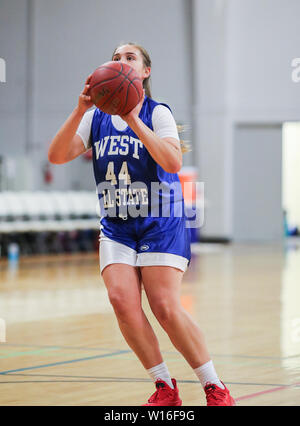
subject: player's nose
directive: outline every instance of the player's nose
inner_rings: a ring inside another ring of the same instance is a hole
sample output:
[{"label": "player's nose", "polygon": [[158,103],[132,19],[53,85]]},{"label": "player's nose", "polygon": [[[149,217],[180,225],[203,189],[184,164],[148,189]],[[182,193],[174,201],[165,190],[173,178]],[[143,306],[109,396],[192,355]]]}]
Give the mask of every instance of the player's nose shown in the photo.
[{"label": "player's nose", "polygon": [[122,59],[121,57],[121,62],[124,63],[129,64],[127,65],[131,65],[130,62],[131,61],[129,61],[125,58]]}]

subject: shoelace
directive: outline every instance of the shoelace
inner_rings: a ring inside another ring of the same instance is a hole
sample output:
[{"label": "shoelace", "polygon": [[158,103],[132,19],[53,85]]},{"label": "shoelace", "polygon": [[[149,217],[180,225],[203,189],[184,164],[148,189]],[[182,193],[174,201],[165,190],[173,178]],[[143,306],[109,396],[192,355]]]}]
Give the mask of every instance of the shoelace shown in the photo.
[{"label": "shoelace", "polygon": [[224,395],[224,394],[221,389],[216,388],[216,386],[212,384],[210,384],[205,387],[205,389],[207,402],[208,402],[212,399],[216,400],[217,401],[222,399]]},{"label": "shoelace", "polygon": [[157,382],[156,385],[157,390],[156,391],[149,399],[148,402],[153,402],[160,398],[163,395],[161,394],[165,394],[163,398],[160,399],[164,399],[167,396],[168,392],[168,390],[162,382]]}]

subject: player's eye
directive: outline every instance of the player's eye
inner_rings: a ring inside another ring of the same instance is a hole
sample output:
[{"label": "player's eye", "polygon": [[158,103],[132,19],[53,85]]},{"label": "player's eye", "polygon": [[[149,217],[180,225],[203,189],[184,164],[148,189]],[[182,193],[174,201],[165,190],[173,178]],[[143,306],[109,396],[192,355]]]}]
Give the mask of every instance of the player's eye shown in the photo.
[{"label": "player's eye", "polygon": [[128,55],[127,60],[132,61],[130,60],[134,60],[133,56],[129,56]]},{"label": "player's eye", "polygon": [[119,61],[121,59],[119,57],[115,57],[114,56],[113,61]]}]

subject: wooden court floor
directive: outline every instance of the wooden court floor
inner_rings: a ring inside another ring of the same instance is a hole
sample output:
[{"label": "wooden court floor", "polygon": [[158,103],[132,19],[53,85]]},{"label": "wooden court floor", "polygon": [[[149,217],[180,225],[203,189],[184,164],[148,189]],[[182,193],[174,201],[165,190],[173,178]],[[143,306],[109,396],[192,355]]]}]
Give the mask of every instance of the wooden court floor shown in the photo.
[{"label": "wooden court floor", "polygon": [[[6,323],[6,343],[0,343],[0,405],[68,405],[137,406],[143,404],[154,391],[154,387],[147,374],[121,336],[99,272],[97,253],[54,256],[38,256],[20,259],[19,265],[10,265],[4,260],[0,260],[0,317]],[[205,333],[210,352],[219,376],[230,389],[239,406],[261,406],[300,405],[300,247],[296,242],[282,245],[194,245],[191,266],[184,276],[182,287],[182,303]],[[161,349],[172,376],[177,378],[184,406],[205,405],[204,393],[193,371],[173,346],[152,315],[144,297],[145,310],[160,340]]]}]

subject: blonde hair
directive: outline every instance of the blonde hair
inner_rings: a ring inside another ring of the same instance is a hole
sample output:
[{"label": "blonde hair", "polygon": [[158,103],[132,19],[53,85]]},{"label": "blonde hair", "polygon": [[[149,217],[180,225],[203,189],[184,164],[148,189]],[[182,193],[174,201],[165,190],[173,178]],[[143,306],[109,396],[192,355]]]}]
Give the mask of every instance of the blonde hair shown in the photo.
[{"label": "blonde hair", "polygon": [[[192,151],[191,146],[192,145],[188,144],[186,140],[180,139],[180,143],[182,154]],[[186,126],[177,124],[177,129],[179,134],[187,130]]]},{"label": "blonde hair", "polygon": [[[152,62],[149,54],[146,49],[137,43],[133,42],[121,42],[114,50],[112,56],[112,60],[114,56],[117,49],[122,46],[126,45],[130,45],[136,47],[140,52],[143,58],[143,62],[145,67],[150,67],[152,66]],[[150,77],[145,78],[143,82],[143,87],[145,91],[146,96],[152,99],[151,86],[151,81],[150,79],[151,75],[148,76]],[[190,145],[184,140],[180,140],[181,150],[183,154],[192,151]],[[185,127],[182,125],[177,125],[178,132],[180,133],[184,131]]]}]

